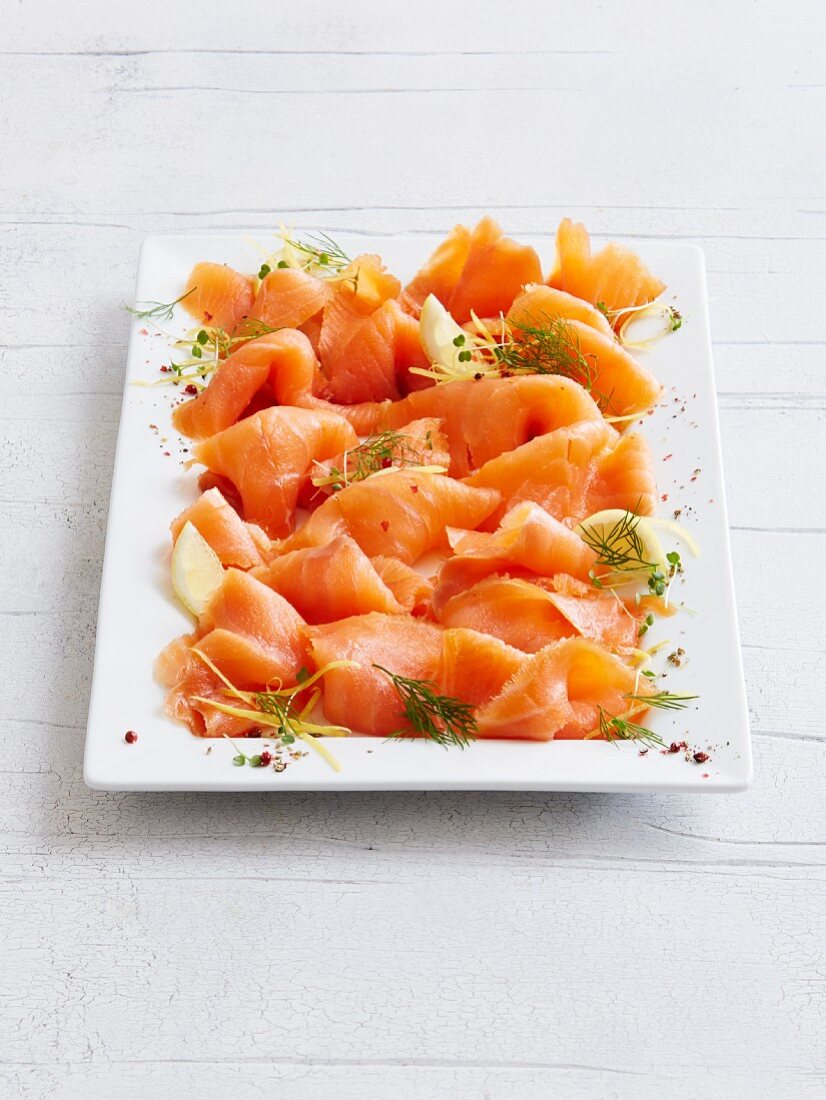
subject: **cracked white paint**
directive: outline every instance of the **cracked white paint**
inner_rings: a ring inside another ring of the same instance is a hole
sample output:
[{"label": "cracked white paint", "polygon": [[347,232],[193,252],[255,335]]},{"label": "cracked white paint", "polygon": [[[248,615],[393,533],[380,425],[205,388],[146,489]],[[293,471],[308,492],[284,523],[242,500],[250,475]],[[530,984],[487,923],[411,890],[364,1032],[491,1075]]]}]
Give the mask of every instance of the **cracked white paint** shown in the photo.
[{"label": "cracked white paint", "polygon": [[[715,4],[554,5],[531,0],[511,19],[493,4],[267,4],[205,9],[189,0],[120,5],[6,4],[0,41],[0,411],[0,1096],[28,1100],[212,1100],[283,1097],[293,1100],[497,1100],[823,1097],[826,903],[826,641],[820,565],[826,549],[824,334],[826,198],[816,156],[823,93],[814,4]],[[273,216],[372,235],[448,228],[491,209],[513,233],[539,231],[572,212],[599,233],[697,241],[707,254],[735,570],[755,747],[755,788],[745,795],[713,798],[448,793],[251,796],[97,794],[84,789],[80,769],[99,576],[129,323],[116,306],[131,298],[139,240],[145,233],[271,227]]]}]

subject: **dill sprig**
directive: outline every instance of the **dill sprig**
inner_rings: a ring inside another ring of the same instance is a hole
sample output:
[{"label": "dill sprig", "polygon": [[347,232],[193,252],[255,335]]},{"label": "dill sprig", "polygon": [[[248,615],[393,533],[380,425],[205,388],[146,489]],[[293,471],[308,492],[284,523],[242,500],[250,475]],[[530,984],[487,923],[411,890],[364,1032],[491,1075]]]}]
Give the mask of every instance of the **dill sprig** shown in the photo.
[{"label": "dill sprig", "polygon": [[[645,552],[645,545],[638,529],[643,517],[633,511],[626,511],[607,532],[585,522],[580,524],[578,530],[580,537],[597,555],[595,565],[606,567],[606,572],[599,575],[592,569],[589,574],[592,582],[598,588],[627,583],[639,577],[647,581],[651,595],[663,596],[677,573],[683,569],[679,552],[671,551],[666,554],[667,573],[663,571],[665,567],[664,563],[649,560]],[[654,621],[647,619],[641,634]]]},{"label": "dill sprig", "polygon": [[614,743],[629,740],[642,742],[647,747],[661,747],[666,744],[661,737],[652,730],[633,721],[631,715],[643,708],[652,707],[665,710],[674,711],[685,709],[689,702],[700,697],[693,694],[674,693],[664,690],[650,695],[626,694],[625,697],[631,704],[629,711],[621,715],[609,715],[602,706],[598,706],[599,716],[599,728],[586,735],[586,740],[601,736],[606,740]]},{"label": "dill sprig", "polygon": [[661,737],[653,731],[634,722],[629,717],[608,715],[603,708],[599,705],[599,726],[598,733],[607,741],[614,743],[621,741],[638,741],[649,747],[663,747],[665,743]]},{"label": "dill sprig", "polygon": [[611,571],[620,572],[650,571],[657,568],[657,564],[648,560],[645,556],[644,544],[637,530],[641,517],[633,512],[628,511],[605,533],[597,527],[580,524],[579,533],[581,538],[597,555],[596,564],[607,566]]},{"label": "dill sprig", "polygon": [[[344,452],[341,470],[335,466],[331,467],[328,474],[312,478],[312,484],[317,487],[329,486],[335,493],[353,482],[363,480],[373,474],[385,469],[415,466],[421,462],[421,454],[409,435],[392,430],[388,430],[369,437],[357,446]],[[434,449],[429,431],[425,436],[424,449]]]},{"label": "dill sprig", "polygon": [[699,698],[697,694],[673,693],[667,690],[662,691],[649,695],[639,695],[631,693],[624,696],[628,700],[659,709],[675,711],[685,709],[690,702]]},{"label": "dill sprig", "polygon": [[428,369],[413,367],[410,372],[435,379],[439,383],[476,378],[536,374],[564,376],[583,386],[605,412],[610,406],[612,395],[597,391],[598,365],[596,354],[582,351],[580,336],[565,318],[543,315],[512,321],[501,318],[501,329],[493,334],[483,320],[471,314],[477,332],[457,335],[453,342],[457,350],[447,357],[449,361],[434,363]]},{"label": "dill sprig", "polygon": [[[321,269],[321,273],[338,274],[352,263],[351,259],[335,241],[325,233],[311,234],[304,240],[281,234],[286,246],[301,255],[303,261],[297,265],[306,268]],[[278,266],[282,263],[286,266],[292,266],[287,259],[283,259]]]},{"label": "dill sprig", "polygon": [[[578,334],[565,318],[544,316],[524,318],[517,322],[510,322],[511,330],[517,337],[492,348],[493,354],[505,370],[518,374],[546,374],[561,375],[577,382],[590,392],[594,392],[594,386],[597,376],[597,357],[592,353],[583,352]],[[603,395],[596,395],[606,401]]]},{"label": "dill sprig", "polygon": [[[477,727],[472,706],[453,697],[439,694],[433,681],[407,678],[392,672],[376,663],[374,667],[389,677],[403,706],[403,716],[416,732],[444,747],[453,745],[463,748],[476,739]],[[390,735],[396,737],[410,736],[408,731],[400,730]]]},{"label": "dill sprig", "polygon": [[134,307],[123,304],[123,309],[137,318],[143,320],[150,319],[164,321],[172,320],[175,306],[197,290],[197,286],[192,288],[170,303],[162,303],[151,301],[136,303]]}]

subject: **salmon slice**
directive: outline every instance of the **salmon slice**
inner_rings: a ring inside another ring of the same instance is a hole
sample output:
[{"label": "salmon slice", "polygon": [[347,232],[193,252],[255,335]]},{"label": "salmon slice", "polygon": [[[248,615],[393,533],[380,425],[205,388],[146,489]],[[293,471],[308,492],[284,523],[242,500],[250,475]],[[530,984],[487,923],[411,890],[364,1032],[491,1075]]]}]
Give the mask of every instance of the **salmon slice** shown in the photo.
[{"label": "salmon slice", "polygon": [[383,474],[375,474],[340,491],[323,503],[297,532],[281,546],[284,551],[323,544],[338,535],[349,534],[369,556],[391,556],[409,565],[444,541],[444,532],[447,525],[474,529],[497,507],[500,496],[498,490],[473,488],[446,476],[401,469]]},{"label": "salmon slice", "polygon": [[486,704],[499,694],[525,661],[525,654],[494,637],[469,629],[446,629],[443,634],[441,661],[436,679],[441,693],[459,699],[476,707]]},{"label": "salmon slice", "polygon": [[368,404],[340,410],[360,434],[401,429],[416,418],[441,417],[451,454],[450,473],[459,478],[494,458],[550,431],[584,420],[601,420],[602,416],[596,403],[583,387],[568,378],[546,375],[527,375],[518,377],[472,379],[452,382],[410,394],[400,401]]},{"label": "salmon slice", "polygon": [[576,350],[577,359],[588,365],[590,392],[605,415],[626,416],[636,413],[642,414],[657,403],[664,389],[651,373],[612,337],[605,336],[592,327],[577,320],[565,321],[565,336]]},{"label": "salmon slice", "polygon": [[441,428],[442,421],[434,416],[409,422],[397,430],[391,430],[369,436],[354,450],[344,452],[327,461],[315,464],[313,479],[336,478],[331,484],[314,486],[308,489],[302,502],[308,508],[316,507],[336,491],[338,486],[345,485],[355,480],[362,480],[372,471],[393,466],[440,466],[447,470],[450,461],[447,440]]},{"label": "salmon slice", "polygon": [[248,409],[250,403],[269,381],[274,402],[291,405],[298,404],[312,393],[316,363],[315,353],[306,335],[292,329],[285,329],[248,342],[240,347],[219,364],[209,384],[197,397],[173,408],[172,421],[177,430],[191,439],[204,439],[233,425]]},{"label": "salmon slice", "polygon": [[411,372],[411,368],[429,369],[431,364],[421,345],[418,320],[403,310],[402,305],[394,300],[393,308],[394,330],[394,355],[397,386],[402,394],[431,387],[435,385],[432,379]]},{"label": "salmon slice", "polygon": [[254,575],[289,601],[308,623],[324,623],[375,611],[390,614],[401,614],[403,609],[374,566],[355,541],[346,536],[338,536],[323,546],[292,551],[275,558],[262,568],[255,570]]},{"label": "salmon slice", "polygon": [[414,278],[405,288],[401,299],[404,306],[414,317],[418,316],[425,299],[432,293],[437,297],[442,304],[447,306],[454,288],[458,285],[470,251],[471,231],[465,226],[458,224],[438,246]]},{"label": "salmon slice", "polygon": [[459,225],[437,249],[414,279],[405,289],[405,302],[417,314],[427,295],[433,292],[460,325],[470,319],[472,309],[479,317],[496,317],[502,312],[508,311],[514,299],[526,284],[542,282],[540,261],[533,248],[519,244],[506,236],[494,220],[485,216],[470,233]]},{"label": "salmon slice", "polygon": [[567,575],[557,575],[552,578],[533,582],[547,591],[549,598],[560,613],[570,623],[575,633],[595,641],[609,649],[616,652],[628,651],[636,647],[643,612],[632,603],[620,600],[611,592],[597,590]]},{"label": "salmon slice", "polygon": [[350,726],[358,733],[386,736],[398,732],[415,735],[404,716],[403,705],[388,675],[373,666],[379,665],[397,675],[412,679],[429,681],[435,693],[449,695],[476,707],[495,699],[528,657],[497,640],[470,630],[447,630],[408,617],[373,614],[306,629],[313,661],[319,666],[338,660],[356,660],[360,666],[333,670],[324,677],[324,712],[329,722]]},{"label": "salmon slice", "polygon": [[236,569],[229,569],[220,588],[203,616],[198,633],[177,639],[165,648],[156,662],[156,676],[170,689],[165,704],[166,714],[189,725],[194,735],[210,737],[242,735],[253,727],[254,723],[221,712],[195,698],[200,697],[228,703],[225,685],[192,651],[194,644],[238,687],[254,689],[267,687],[273,680],[295,685],[298,672],[309,660],[303,620],[283,598],[248,574]]},{"label": "salmon slice", "polygon": [[495,532],[447,530],[447,538],[454,552],[440,567],[432,602],[437,618],[448,601],[491,575],[505,573],[509,576],[531,580],[538,576],[568,575],[585,580],[595,567],[596,554],[579,536],[532,501],[514,506],[504,517]]},{"label": "salmon slice", "polygon": [[268,408],[199,443],[193,448],[194,458],[214,473],[233,482],[241,496],[245,520],[259,524],[270,537],[282,537],[292,531],[299,491],[315,461],[321,461],[357,444],[358,440],[349,423],[336,413],[288,407]]},{"label": "salmon slice", "polygon": [[158,680],[169,689],[166,697],[164,710],[168,716],[189,726],[191,733],[200,737],[244,736],[254,726],[250,720],[225,714],[206,703],[198,702],[198,697],[222,703],[227,703],[225,684],[190,650],[197,637],[193,634],[175,639],[167,645],[156,660],[155,673]]},{"label": "salmon slice", "polygon": [[325,675],[323,707],[326,718],[332,723],[352,727],[356,733],[386,736],[408,727],[403,715],[403,706],[389,677],[373,666],[378,663],[396,674],[410,678],[432,680],[438,671],[442,645],[442,628],[405,616],[390,616],[374,613],[305,629],[313,661],[320,667],[337,660],[354,660],[361,666],[332,670]]},{"label": "salmon slice", "polygon": [[250,574],[233,568],[226,571],[223,583],[211,600],[198,624],[204,633],[198,642],[198,646],[237,687],[261,686],[277,680],[286,685],[296,684],[296,674],[307,663],[307,650],[303,632],[304,620],[284,598]]},{"label": "salmon slice", "polygon": [[249,312],[251,318],[272,327],[295,329],[307,322],[321,311],[332,297],[334,290],[330,283],[299,269],[289,268],[275,268],[262,281]]},{"label": "salmon slice", "polygon": [[577,637],[564,639],[550,645],[526,660],[502,691],[477,713],[479,738],[521,739],[544,741],[555,739],[580,739],[599,727],[600,707],[609,717],[627,714],[629,707],[628,694],[650,694],[653,690],[646,680],[637,685],[634,671],[622,661],[592,641]]},{"label": "salmon slice", "polygon": [[253,280],[225,265],[202,261],[194,266],[187,282],[182,303],[186,309],[199,323],[224,330],[231,333],[242,318],[249,314],[254,299]]},{"label": "salmon slice", "polygon": [[263,532],[255,535],[251,529],[225,499],[217,488],[212,488],[203,494],[172,521],[171,528],[173,543],[186,523],[191,522],[214,551],[223,565],[236,567],[247,570],[262,563],[261,546]]},{"label": "salmon slice", "polygon": [[414,615],[423,615],[428,611],[432,599],[434,588],[432,581],[428,580],[410,566],[392,557],[377,555],[371,559],[374,568],[404,610]]},{"label": "salmon slice", "polygon": [[497,572],[513,573],[515,567],[534,575],[551,576],[559,573],[587,581],[596,561],[596,553],[572,530],[551,516],[537,504],[529,501],[517,505],[505,514],[495,532],[448,530],[447,535],[453,554],[441,567],[435,599],[437,608],[454,595],[484,577]]},{"label": "salmon slice", "polygon": [[493,636],[524,652],[534,653],[560,638],[578,635],[590,638],[612,650],[633,647],[639,627],[638,623],[619,601],[608,592],[592,592],[574,596],[556,594],[550,581],[548,588],[524,580],[492,575],[453,597],[441,609],[437,619],[446,627],[465,627]]},{"label": "salmon slice", "polygon": [[633,433],[618,437],[610,426],[600,421],[583,421],[540,437],[490,461],[465,481],[472,486],[499,489],[503,502],[487,519],[485,527],[492,530],[510,508],[524,501],[533,501],[557,519],[575,523],[604,508],[621,508],[644,515],[652,514],[657,504],[652,455],[643,436]]},{"label": "salmon slice", "polygon": [[595,305],[600,301],[611,311],[644,304],[657,298],[666,288],[664,283],[653,274],[632,250],[614,243],[607,244],[596,255],[592,255],[590,237],[585,227],[566,218],[561,222],[557,232],[555,264],[548,280],[550,286],[563,290]]},{"label": "salmon slice", "polygon": [[327,395],[334,401],[347,404],[398,397],[399,391],[396,376],[396,317],[402,313],[395,299],[401,289],[398,280],[386,272],[379,256],[364,255],[357,258],[343,273],[329,302],[324,310],[318,348],[322,370],[327,380]]},{"label": "salmon slice", "polygon": [[[597,308],[584,300],[566,292],[544,284],[540,283],[526,286],[523,292],[516,297],[505,319],[514,326],[525,325],[541,325],[544,320],[558,318],[578,321],[591,327],[605,336],[613,339],[613,330],[606,316]],[[495,331],[496,322],[494,320],[491,331]]]}]

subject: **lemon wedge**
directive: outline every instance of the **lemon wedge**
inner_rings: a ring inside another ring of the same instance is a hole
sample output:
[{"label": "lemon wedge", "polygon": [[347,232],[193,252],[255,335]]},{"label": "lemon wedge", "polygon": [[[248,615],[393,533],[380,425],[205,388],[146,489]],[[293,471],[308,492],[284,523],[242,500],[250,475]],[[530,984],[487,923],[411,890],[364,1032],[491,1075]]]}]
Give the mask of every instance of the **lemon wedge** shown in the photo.
[{"label": "lemon wedge", "polygon": [[[423,302],[419,322],[419,335],[421,346],[432,363],[455,369],[464,365],[457,359],[465,344],[470,351],[470,339],[435,295],[431,294]],[[459,344],[454,343],[457,339],[461,339]]]},{"label": "lemon wedge", "polygon": [[665,551],[649,520],[621,509],[606,509],[596,513],[581,522],[574,530],[594,549],[598,543],[606,543],[616,555],[627,555],[630,564],[639,560],[642,569],[647,562],[666,574],[669,568]]},{"label": "lemon wedge", "polygon": [[224,570],[219,558],[194,525],[188,521],[182,529],[174,545],[171,562],[171,578],[174,591],[187,610],[197,617],[202,615],[210,599],[223,582]]}]

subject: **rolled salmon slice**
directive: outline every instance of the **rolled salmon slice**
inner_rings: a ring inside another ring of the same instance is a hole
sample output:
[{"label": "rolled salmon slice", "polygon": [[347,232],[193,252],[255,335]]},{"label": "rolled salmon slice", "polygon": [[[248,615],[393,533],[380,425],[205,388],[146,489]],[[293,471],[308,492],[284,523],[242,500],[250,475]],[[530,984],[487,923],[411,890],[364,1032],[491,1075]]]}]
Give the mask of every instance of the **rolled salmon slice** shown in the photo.
[{"label": "rolled salmon slice", "polygon": [[565,332],[590,373],[589,391],[605,416],[622,416],[641,415],[656,404],[664,389],[655,376],[614,339],[577,320],[565,321]]},{"label": "rolled salmon slice", "polygon": [[260,539],[229,504],[217,488],[212,488],[204,493],[191,505],[172,521],[171,532],[174,543],[185,524],[190,521],[215,552],[224,566],[234,566],[247,570],[261,564]]},{"label": "rolled salmon slice", "polygon": [[550,431],[584,420],[602,420],[602,415],[593,398],[577,383],[567,378],[547,375],[528,375],[519,377],[470,379],[452,382],[413,393],[398,401],[357,405],[339,409],[360,434],[401,429],[415,419],[432,417],[441,418],[450,449],[452,476],[461,477],[499,455]]},{"label": "rolled salmon slice", "polygon": [[202,262],[195,265],[185,286],[182,304],[190,314],[201,324],[222,329],[231,333],[242,318],[248,315],[254,299],[253,280],[225,265],[207,262]]},{"label": "rolled salmon slice", "polygon": [[349,423],[335,413],[289,407],[275,407],[266,409],[199,443],[193,449],[193,457],[213,473],[227,479],[236,486],[242,500],[245,519],[260,525],[270,537],[282,537],[292,531],[299,492],[315,461],[322,461],[359,442]]},{"label": "rolled salmon slice", "polygon": [[237,687],[261,686],[278,679],[286,686],[296,684],[296,675],[307,660],[306,643],[302,631],[304,620],[288,601],[253,576],[238,569],[229,569],[220,588],[215,594],[200,621],[199,627],[204,633],[197,645]]},{"label": "rolled salmon slice", "polygon": [[612,650],[633,647],[640,626],[634,617],[612,594],[605,592],[584,593],[576,596],[557,594],[548,580],[548,587],[509,577],[491,576],[452,598],[441,608],[437,618],[445,627],[465,627],[493,636],[524,652],[533,653],[562,638],[578,635],[589,638]]},{"label": "rolled salmon slice", "polygon": [[164,710],[169,717],[187,725],[193,734],[200,737],[242,736],[253,727],[249,720],[226,714],[198,699],[203,698],[221,703],[226,703],[225,684],[191,651],[197,637],[193,634],[176,638],[165,647],[155,662],[155,676],[168,690]]},{"label": "rolled salmon slice", "polygon": [[324,678],[323,710],[328,721],[350,727],[360,733],[385,736],[410,727],[404,718],[402,703],[389,677],[374,667],[377,663],[398,675],[414,679],[433,680],[438,671],[442,645],[442,628],[405,616],[388,616],[375,613],[305,629],[313,660],[318,668],[337,660],[357,661],[360,666],[331,670]]},{"label": "rolled salmon slice", "polygon": [[446,561],[440,569],[434,603],[437,609],[454,595],[487,576],[497,572],[513,573],[514,568],[545,577],[561,573],[583,580],[587,579],[596,562],[596,553],[574,532],[533,502],[524,502],[507,511],[495,532],[448,530],[447,535],[454,556]]},{"label": "rolled salmon slice", "polygon": [[434,587],[432,581],[424,577],[410,566],[392,557],[377,555],[371,559],[374,568],[404,610],[414,615],[423,615],[427,613],[433,596]]},{"label": "rolled salmon slice", "polygon": [[666,288],[664,283],[652,273],[633,251],[615,243],[610,243],[593,255],[589,234],[583,225],[566,218],[561,222],[557,232],[555,263],[548,279],[549,285],[596,305],[600,301],[611,311],[644,304],[657,298]]},{"label": "rolled salmon slice", "polygon": [[590,326],[608,338],[613,338],[613,330],[606,316],[597,308],[584,300],[566,292],[541,283],[525,286],[524,291],[516,297],[505,319],[514,326],[525,325],[538,326],[550,319],[576,320]]},{"label": "rolled salmon slice", "polygon": [[323,309],[333,295],[334,290],[331,284],[302,270],[290,268],[277,268],[266,275],[262,281],[249,311],[250,318],[272,327],[294,329],[306,323]]},{"label": "rolled salmon slice", "polygon": [[498,489],[502,495],[502,503],[485,522],[486,527],[493,528],[510,508],[524,501],[534,501],[559,521],[578,522],[601,508],[615,507],[646,515],[652,514],[656,506],[656,490],[651,453],[644,438],[634,433],[619,437],[604,422],[586,421],[542,436],[490,461],[465,481],[468,485]]},{"label": "rolled salmon slice", "polygon": [[484,705],[500,693],[527,658],[496,639],[470,630],[448,630],[406,617],[373,614],[306,629],[314,663],[319,667],[337,660],[357,661],[359,666],[332,670],[325,676],[323,708],[328,721],[351,726],[355,732],[386,736],[398,731],[414,734],[404,715],[403,704],[387,674],[374,666],[379,665],[396,675],[429,682],[434,693],[449,695],[473,706]]},{"label": "rolled salmon slice", "polygon": [[338,536],[323,546],[292,551],[272,559],[267,566],[255,570],[254,575],[289,601],[308,623],[324,623],[374,611],[400,615],[404,610],[369,559],[354,540],[346,536]]},{"label": "rolled salmon slice", "polygon": [[472,309],[479,317],[496,317],[501,312],[507,313],[514,299],[526,284],[542,282],[540,261],[533,248],[519,244],[506,236],[493,218],[484,217],[471,232],[459,225],[437,249],[414,279],[406,286],[404,298],[407,307],[417,314],[428,295],[433,292],[460,325],[470,319]]},{"label": "rolled salmon slice", "polygon": [[325,404],[311,399],[317,362],[312,346],[305,335],[293,329],[285,329],[243,344],[219,364],[208,386],[195,398],[175,407],[172,418],[176,429],[191,439],[204,439],[234,425],[248,408],[250,403],[269,381],[274,400],[280,404]]},{"label": "rolled salmon slice", "polygon": [[567,638],[550,645],[526,660],[504,689],[477,713],[478,736],[482,738],[518,739],[546,741],[556,739],[579,739],[599,728],[600,708],[609,716],[625,715],[629,708],[628,694],[651,694],[654,690],[643,677],[638,685],[634,671],[620,659],[592,641],[581,638]]},{"label": "rolled salmon slice", "polygon": [[263,689],[275,680],[289,686],[296,683],[298,672],[309,660],[303,620],[285,599],[248,574],[236,569],[230,569],[203,616],[197,633],[175,640],[161,653],[156,664],[157,677],[170,689],[166,702],[166,712],[172,717],[188,724],[192,732],[199,736],[239,735],[252,728],[253,723],[221,712],[196,698],[201,697],[227,703],[226,686],[192,650],[195,645],[238,688]]},{"label": "rolled salmon slice", "polygon": [[319,360],[326,379],[328,396],[334,401],[347,404],[398,397],[396,358],[396,304],[391,304],[401,290],[398,280],[387,272],[378,256],[361,255],[342,274],[331,299],[324,310],[318,346]]},{"label": "rolled salmon slice", "polygon": [[281,546],[284,551],[323,544],[338,535],[345,534],[353,538],[370,558],[376,556],[394,557],[407,564],[412,564],[428,551],[444,543],[446,526],[475,528],[497,507],[500,496],[498,490],[473,488],[446,476],[402,469],[382,474],[375,474],[340,491],[319,507],[296,533]]}]

